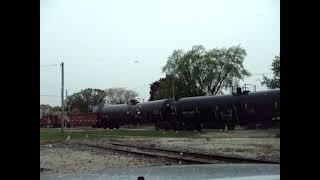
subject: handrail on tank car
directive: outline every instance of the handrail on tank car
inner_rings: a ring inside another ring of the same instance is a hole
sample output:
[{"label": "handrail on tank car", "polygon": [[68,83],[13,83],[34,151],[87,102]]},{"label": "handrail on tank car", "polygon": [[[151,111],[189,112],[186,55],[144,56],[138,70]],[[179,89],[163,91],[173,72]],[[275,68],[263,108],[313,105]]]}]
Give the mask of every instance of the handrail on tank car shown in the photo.
[{"label": "handrail on tank car", "polygon": [[246,95],[250,92],[251,92],[250,88],[247,86],[252,86],[252,92],[256,92],[256,85],[250,84],[243,84],[245,85],[241,87],[237,87],[235,92],[233,88],[232,89],[232,94],[235,95]]}]

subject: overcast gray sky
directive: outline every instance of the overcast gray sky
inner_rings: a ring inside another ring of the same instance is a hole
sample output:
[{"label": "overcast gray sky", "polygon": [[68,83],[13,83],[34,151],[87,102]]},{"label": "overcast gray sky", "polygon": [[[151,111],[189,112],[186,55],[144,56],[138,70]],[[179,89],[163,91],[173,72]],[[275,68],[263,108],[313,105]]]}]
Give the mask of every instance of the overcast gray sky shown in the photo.
[{"label": "overcast gray sky", "polygon": [[[272,74],[270,68],[274,56],[280,54],[280,0],[148,0],[41,0],[40,41],[40,65],[59,64],[62,60],[65,64],[65,87],[70,95],[71,94],[85,88],[97,88],[104,89],[112,87],[123,87],[136,90],[140,98],[149,99],[149,84],[163,76],[161,69],[174,49],[191,49],[193,45],[204,45],[206,49],[228,47],[239,44],[247,50],[247,56],[244,62],[246,68],[252,73],[261,73]],[[40,95],[52,95],[61,96],[61,83],[60,66],[40,67]],[[40,96],[40,103],[55,105],[60,105],[60,97]],[[257,90],[264,90],[257,81],[262,76],[256,75],[244,80],[248,83],[253,83],[257,85]]]}]

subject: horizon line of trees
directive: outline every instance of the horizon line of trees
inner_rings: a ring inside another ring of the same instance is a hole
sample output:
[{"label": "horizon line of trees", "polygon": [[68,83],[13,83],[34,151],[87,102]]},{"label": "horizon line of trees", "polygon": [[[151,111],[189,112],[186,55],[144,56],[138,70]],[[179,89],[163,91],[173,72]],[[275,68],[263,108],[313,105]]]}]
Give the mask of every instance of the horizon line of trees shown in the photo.
[{"label": "horizon line of trees", "polygon": [[[179,49],[174,50],[168,58],[166,64],[162,67],[162,71],[166,76],[150,84],[150,96],[149,101],[159,100],[173,97],[173,86],[175,99],[187,97],[223,94],[224,91],[230,91],[239,87],[239,82],[252,74],[246,68],[245,70],[243,63],[247,54],[246,50],[239,45],[226,48],[220,48],[206,49],[201,45],[197,45],[186,51]],[[123,104],[128,103],[132,100],[136,100],[138,93],[133,90],[129,90],[125,88],[109,88],[104,90],[93,88],[87,88],[74,93],[66,98],[67,105],[72,107],[74,111],[81,112],[93,112],[107,104]],[[271,69],[273,73],[273,77],[268,77],[264,76],[261,85],[265,86],[270,89],[280,88],[280,54],[275,56],[271,65]],[[44,112],[48,110],[52,112],[56,112],[60,111],[61,106],[51,106],[47,104],[40,104],[40,110]]]},{"label": "horizon line of trees", "polygon": [[[137,92],[133,90],[129,90],[125,88],[110,88],[103,90],[95,88],[85,88],[87,89],[83,89],[78,92],[72,94],[65,99],[65,104],[66,102],[67,107],[72,107],[72,111],[77,112],[87,113],[90,112],[95,112],[97,109],[102,107],[107,104],[123,104],[128,103],[132,100],[137,98],[138,94]],[[48,110],[51,112],[57,112],[61,111],[61,106],[55,106],[53,107],[47,104],[40,104],[40,108],[41,112],[47,112]]]},{"label": "horizon line of trees", "polygon": [[[162,70],[165,76],[150,84],[150,96],[149,101],[169,98],[173,98],[173,86],[174,88],[174,95],[175,99],[186,97],[213,95],[222,94],[227,91],[232,91],[239,87],[239,82],[245,78],[251,76],[251,73],[246,69],[244,67],[243,63],[247,54],[246,50],[239,45],[226,48],[205,49],[203,45],[197,45],[192,47],[192,49],[186,51],[179,49],[172,52]],[[272,65],[273,77],[271,78],[264,76],[261,85],[268,87],[270,89],[280,88],[280,55],[274,57]]]}]

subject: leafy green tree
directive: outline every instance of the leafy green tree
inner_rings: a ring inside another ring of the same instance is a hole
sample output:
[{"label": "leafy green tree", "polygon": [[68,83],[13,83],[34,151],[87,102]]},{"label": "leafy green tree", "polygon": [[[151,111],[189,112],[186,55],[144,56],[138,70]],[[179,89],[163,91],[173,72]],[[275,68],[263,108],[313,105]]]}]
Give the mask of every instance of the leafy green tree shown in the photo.
[{"label": "leafy green tree", "polygon": [[262,80],[261,84],[266,86],[271,89],[281,88],[280,87],[280,54],[279,56],[275,56],[275,57],[272,63],[272,67],[271,69],[273,72],[273,78],[269,78],[265,76],[263,76],[263,82]]},{"label": "leafy green tree", "polygon": [[40,104],[40,113],[42,116],[50,114],[53,114],[59,112],[61,107],[59,106],[55,106],[53,107],[47,104]]},{"label": "leafy green tree", "polygon": [[[170,55],[167,62],[162,70],[169,76],[174,78],[177,85],[177,92],[186,91],[180,95],[183,95],[184,97],[191,96],[214,95],[222,92],[222,90],[226,90],[239,84],[238,82],[251,74],[244,68],[243,63],[244,59],[247,55],[245,50],[239,46],[234,46],[227,48],[218,49],[218,48],[206,50],[202,45],[193,46],[193,48],[185,53],[183,50],[174,50],[171,56]],[[160,82],[160,89],[167,89],[168,83],[162,88]]]},{"label": "leafy green tree", "polygon": [[138,95],[138,93],[132,90],[128,90],[125,88],[108,88],[110,89],[106,89],[105,91],[108,104],[120,104],[129,103],[131,99],[136,99],[136,98]]},{"label": "leafy green tree", "polygon": [[173,96],[172,87],[173,79],[170,77],[172,76],[167,76],[164,78],[160,78],[159,80],[152,83],[150,89],[151,87],[150,96],[151,94],[149,101],[163,99],[172,98]]},{"label": "leafy green tree", "polygon": [[51,111],[54,112],[59,112],[61,110],[61,106],[55,106],[51,108]]},{"label": "leafy green tree", "polygon": [[160,78],[160,79],[150,84],[150,93],[149,91],[150,96],[149,101],[153,101],[156,100],[156,96],[158,92],[158,91],[160,88],[160,83],[161,79],[162,79],[164,78]]},{"label": "leafy green tree", "polygon": [[45,112],[52,109],[52,107],[50,105],[46,104],[40,104],[40,111],[44,113]]},{"label": "leafy green tree", "polygon": [[68,96],[67,100],[68,106],[79,109],[80,112],[91,112],[96,108],[101,107],[105,104],[105,100],[106,94],[104,90],[88,88],[86,89],[80,91],[80,92],[72,94],[73,95]]},{"label": "leafy green tree", "polygon": [[187,87],[183,84],[181,82],[178,78],[170,75],[166,75],[166,77],[162,78],[161,78],[157,81],[153,82],[150,86],[150,97],[149,101],[172,98],[173,96],[173,84],[174,86],[174,96],[176,100],[181,98],[184,97],[190,97],[195,95],[193,93],[184,87]]}]

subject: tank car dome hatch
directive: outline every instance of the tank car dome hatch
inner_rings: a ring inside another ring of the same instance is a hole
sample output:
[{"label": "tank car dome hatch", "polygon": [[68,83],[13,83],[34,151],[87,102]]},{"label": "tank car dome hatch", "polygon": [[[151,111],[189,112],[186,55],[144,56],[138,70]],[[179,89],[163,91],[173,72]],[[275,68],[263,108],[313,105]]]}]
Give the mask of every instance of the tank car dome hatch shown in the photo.
[{"label": "tank car dome hatch", "polygon": [[242,92],[240,87],[239,86],[236,90],[237,95],[238,94],[241,94]]},{"label": "tank car dome hatch", "polygon": [[247,95],[251,92],[248,90],[247,90],[243,91],[244,96],[245,95]]},{"label": "tank car dome hatch", "polygon": [[135,99],[131,99],[130,102],[131,105],[135,105],[139,103],[140,102]]}]

